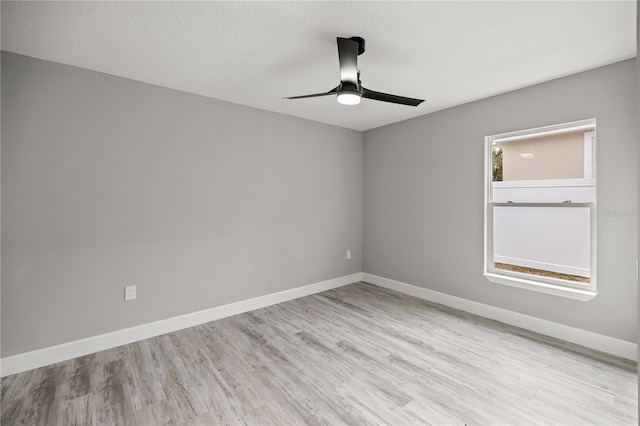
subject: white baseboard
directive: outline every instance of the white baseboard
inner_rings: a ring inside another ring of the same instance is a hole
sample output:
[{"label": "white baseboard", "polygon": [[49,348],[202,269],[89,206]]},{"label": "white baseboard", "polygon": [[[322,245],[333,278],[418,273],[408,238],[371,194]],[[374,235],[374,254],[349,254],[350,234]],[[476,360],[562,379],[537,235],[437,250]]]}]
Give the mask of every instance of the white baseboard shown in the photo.
[{"label": "white baseboard", "polygon": [[234,315],[276,304],[339,287],[362,280],[362,273],[354,274],[282,291],[200,311],[87,338],[0,359],[0,376],[3,377],[31,369],[44,366],[127,344]]},{"label": "white baseboard", "polygon": [[0,359],[0,377],[6,376],[127,344],[238,314],[343,286],[354,282],[363,281],[488,318],[543,334],[631,360],[637,361],[637,344],[495,307],[366,273],[357,273],[350,275],[312,284],[175,317],[37,350]]},{"label": "white baseboard", "polygon": [[366,273],[362,273],[363,281],[430,301],[525,329],[573,343],[603,352],[635,361],[638,361],[638,345],[634,343],[542,319],[453,296],[405,283]]}]

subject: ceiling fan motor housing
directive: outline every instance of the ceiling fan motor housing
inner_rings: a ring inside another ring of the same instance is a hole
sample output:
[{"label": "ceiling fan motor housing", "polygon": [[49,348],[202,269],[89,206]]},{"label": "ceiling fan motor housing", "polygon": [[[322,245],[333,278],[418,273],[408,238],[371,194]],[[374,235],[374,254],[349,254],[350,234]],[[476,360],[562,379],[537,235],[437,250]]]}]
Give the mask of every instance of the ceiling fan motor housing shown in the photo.
[{"label": "ceiling fan motor housing", "polygon": [[362,92],[361,86],[359,85],[354,84],[350,82],[342,82],[338,88],[338,92],[340,93],[345,92],[351,92],[361,94]]}]

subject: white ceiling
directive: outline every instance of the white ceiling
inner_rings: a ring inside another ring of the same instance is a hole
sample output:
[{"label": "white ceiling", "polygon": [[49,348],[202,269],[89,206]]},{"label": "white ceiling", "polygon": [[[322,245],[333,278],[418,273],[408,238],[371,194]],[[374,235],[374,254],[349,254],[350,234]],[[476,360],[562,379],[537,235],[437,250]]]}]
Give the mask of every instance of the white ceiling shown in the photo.
[{"label": "white ceiling", "polygon": [[[2,2],[1,43],[3,50],[98,71],[223,100],[358,130],[365,130],[636,56],[636,1],[617,2],[551,1],[510,2],[457,1],[435,2],[177,2]],[[336,37],[363,36],[366,41],[366,52],[358,58],[363,85],[373,90],[427,100],[417,108],[367,100],[356,106],[339,105],[333,96],[300,100],[285,100],[281,97],[329,91],[339,83]]]}]

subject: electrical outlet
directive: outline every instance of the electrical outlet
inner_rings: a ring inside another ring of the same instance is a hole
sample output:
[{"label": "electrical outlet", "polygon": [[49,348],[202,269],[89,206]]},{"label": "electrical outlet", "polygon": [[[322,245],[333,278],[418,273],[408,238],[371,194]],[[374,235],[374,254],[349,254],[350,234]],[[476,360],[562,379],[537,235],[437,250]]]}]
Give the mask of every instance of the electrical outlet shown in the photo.
[{"label": "electrical outlet", "polygon": [[132,285],[130,286],[126,286],[125,289],[125,301],[132,300],[136,299],[136,285]]},{"label": "electrical outlet", "polygon": [[346,259],[351,259],[351,250],[347,250],[346,253]]}]

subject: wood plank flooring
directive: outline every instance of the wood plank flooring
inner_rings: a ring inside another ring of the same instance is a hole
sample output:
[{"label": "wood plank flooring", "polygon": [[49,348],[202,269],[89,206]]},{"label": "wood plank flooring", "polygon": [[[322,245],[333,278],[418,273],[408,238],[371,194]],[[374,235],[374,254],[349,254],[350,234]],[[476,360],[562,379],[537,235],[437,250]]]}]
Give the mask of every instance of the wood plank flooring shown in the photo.
[{"label": "wood plank flooring", "polygon": [[364,283],[358,283],[42,368],[3,378],[1,386],[1,425],[112,425],[324,424],[571,425],[637,425],[638,402],[636,364]]}]

